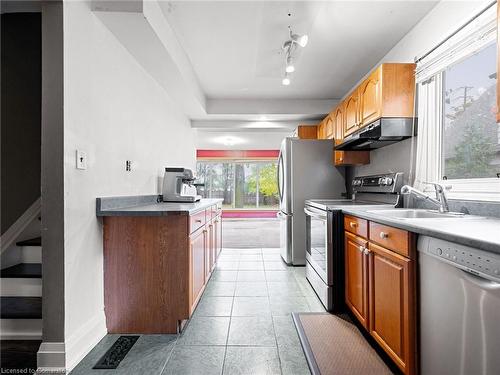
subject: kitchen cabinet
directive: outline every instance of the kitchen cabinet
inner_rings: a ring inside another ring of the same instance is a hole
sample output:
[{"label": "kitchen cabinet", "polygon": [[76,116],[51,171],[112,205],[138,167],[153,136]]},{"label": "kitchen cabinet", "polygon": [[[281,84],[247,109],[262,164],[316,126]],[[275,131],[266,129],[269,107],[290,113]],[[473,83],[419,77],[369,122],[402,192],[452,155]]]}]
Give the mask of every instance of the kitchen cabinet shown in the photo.
[{"label": "kitchen cabinet", "polygon": [[[369,151],[340,151],[336,150],[334,153],[334,166],[345,166],[360,165],[369,164],[370,160],[370,156]],[[334,134],[334,142],[336,146],[341,143],[343,139],[344,125],[344,105],[340,104],[331,114],[332,119],[332,123]]]},{"label": "kitchen cabinet", "polygon": [[104,264],[104,300],[107,329],[109,333],[157,334],[178,333],[191,316],[197,305],[214,268],[222,247],[221,203],[217,202],[190,215],[189,210],[155,216],[135,216],[135,211],[129,216],[103,216]]},{"label": "kitchen cabinet", "polygon": [[369,77],[361,84],[359,92],[360,102],[360,124],[365,125],[370,123],[381,117],[381,112],[382,108],[381,103],[381,76],[382,68],[378,67],[375,71],[371,73]]},{"label": "kitchen cabinet", "polygon": [[327,139],[333,139],[334,137],[334,130],[332,117],[329,115],[325,118],[324,131],[324,138]]},{"label": "kitchen cabinet", "polygon": [[189,270],[189,282],[190,286],[189,295],[189,309],[191,315],[203,292],[207,277],[206,272],[206,266],[207,256],[206,252],[207,244],[207,230],[203,229],[194,233],[190,238]]},{"label": "kitchen cabinet", "polygon": [[415,375],[417,362],[416,347],[417,338],[416,327],[416,236],[406,231],[352,216],[346,215],[344,219],[345,237],[345,278],[346,304],[360,323],[401,370],[406,375]]},{"label": "kitchen cabinet", "polygon": [[413,374],[415,363],[415,339],[416,335],[415,322],[414,299],[415,287],[413,271],[413,265],[414,261],[375,244],[369,242],[369,298],[370,302],[369,321],[369,331],[371,335],[396,363],[405,374]]},{"label": "kitchen cabinet", "polygon": [[364,254],[364,250],[367,246],[367,241],[346,231],[345,240],[345,279],[346,277],[345,293],[346,303],[357,318],[364,327],[368,329],[368,277],[367,279],[368,265],[367,260]]},{"label": "kitchen cabinet", "polygon": [[344,137],[358,130],[359,124],[360,124],[359,119],[359,92],[357,88],[356,88],[345,101],[344,109],[345,113],[344,116],[344,120],[343,133]]},{"label": "kitchen cabinet", "polygon": [[314,125],[299,125],[296,130],[296,136],[301,139],[317,139],[318,137],[318,127],[320,126]]}]

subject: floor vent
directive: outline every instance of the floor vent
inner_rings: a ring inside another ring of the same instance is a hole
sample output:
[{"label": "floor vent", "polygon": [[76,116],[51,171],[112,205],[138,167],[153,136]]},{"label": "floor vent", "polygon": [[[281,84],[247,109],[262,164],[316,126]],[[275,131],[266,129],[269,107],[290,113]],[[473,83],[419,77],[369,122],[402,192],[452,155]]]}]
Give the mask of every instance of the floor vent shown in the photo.
[{"label": "floor vent", "polygon": [[120,336],[111,347],[101,358],[92,369],[116,369],[120,363],[125,357],[132,347],[136,342],[140,336]]}]

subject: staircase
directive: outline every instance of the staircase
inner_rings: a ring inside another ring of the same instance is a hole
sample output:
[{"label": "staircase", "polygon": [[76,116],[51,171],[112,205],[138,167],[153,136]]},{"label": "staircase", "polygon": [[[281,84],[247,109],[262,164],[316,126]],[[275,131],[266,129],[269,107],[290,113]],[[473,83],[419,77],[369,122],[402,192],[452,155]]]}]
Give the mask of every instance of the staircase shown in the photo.
[{"label": "staircase", "polygon": [[5,268],[0,271],[1,283],[1,340],[41,340],[42,334],[42,291],[41,238],[39,237],[15,243],[20,253],[20,263]]}]

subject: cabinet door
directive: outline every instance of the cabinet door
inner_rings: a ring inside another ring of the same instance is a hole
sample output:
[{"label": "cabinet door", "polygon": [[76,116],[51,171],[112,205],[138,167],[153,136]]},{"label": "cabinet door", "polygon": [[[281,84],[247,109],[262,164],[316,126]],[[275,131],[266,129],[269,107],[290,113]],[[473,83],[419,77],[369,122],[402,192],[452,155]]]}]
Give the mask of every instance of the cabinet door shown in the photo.
[{"label": "cabinet door", "polygon": [[190,239],[190,252],[189,256],[190,282],[189,298],[190,302],[190,314],[193,312],[203,291],[205,283],[205,267],[206,239],[207,231],[204,229],[199,229]]},{"label": "cabinet door", "polygon": [[367,245],[367,241],[348,232],[345,232],[345,295],[347,305],[365,328],[368,328],[368,280],[367,273],[368,271],[367,256],[363,253]]},{"label": "cabinet door", "polygon": [[382,81],[380,76],[381,68],[379,67],[364,81],[360,87],[360,117],[359,121],[361,126],[367,125],[379,118],[380,118],[382,106],[381,99],[381,87]]},{"label": "cabinet door", "polygon": [[218,239],[216,252],[218,258],[222,250],[223,243],[222,242],[222,216],[221,214],[218,218],[218,223],[217,221],[218,227]]},{"label": "cabinet door", "polygon": [[341,143],[343,139],[344,121],[344,109],[342,104],[335,110],[333,118],[334,135],[335,143],[337,144]]},{"label": "cabinet door", "polygon": [[213,222],[213,242],[211,250],[212,264],[212,272],[215,267],[215,262],[216,264],[218,254],[217,253],[219,238],[219,233],[218,235],[219,229],[219,223],[218,225],[219,219],[220,218],[216,217]]},{"label": "cabinet door", "polygon": [[325,128],[324,121],[323,119],[318,126],[317,129],[317,139],[324,139],[325,137],[324,126]]},{"label": "cabinet door", "polygon": [[329,115],[326,117],[325,124],[325,138],[328,139],[333,139],[334,137],[334,133],[333,120],[331,115]]},{"label": "cabinet door", "polygon": [[214,227],[213,223],[209,223],[207,227],[208,228],[207,239],[207,243],[205,257],[205,261],[206,265],[205,270],[205,280],[208,280],[210,276],[214,263],[213,251],[214,247]]},{"label": "cabinet door", "polygon": [[358,90],[356,89],[347,99],[345,103],[345,115],[344,130],[343,132],[345,137],[358,129],[359,121],[359,99]]},{"label": "cabinet door", "polygon": [[415,360],[415,341],[416,343],[414,300],[415,284],[410,280],[414,280],[414,261],[374,244],[369,243],[369,275],[370,279],[369,286],[370,293],[369,298],[370,302],[369,327],[370,333],[401,369],[406,374],[414,374]]}]

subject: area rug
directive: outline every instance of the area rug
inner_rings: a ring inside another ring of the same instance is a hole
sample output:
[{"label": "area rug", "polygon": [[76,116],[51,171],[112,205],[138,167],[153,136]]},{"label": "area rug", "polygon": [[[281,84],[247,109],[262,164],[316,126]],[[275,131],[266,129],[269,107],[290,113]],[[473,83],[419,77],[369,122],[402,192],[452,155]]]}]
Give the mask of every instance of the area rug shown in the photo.
[{"label": "area rug", "polygon": [[313,375],[388,375],[392,373],[382,360],[347,316],[339,316],[326,313],[292,313],[293,319],[311,371]]}]

